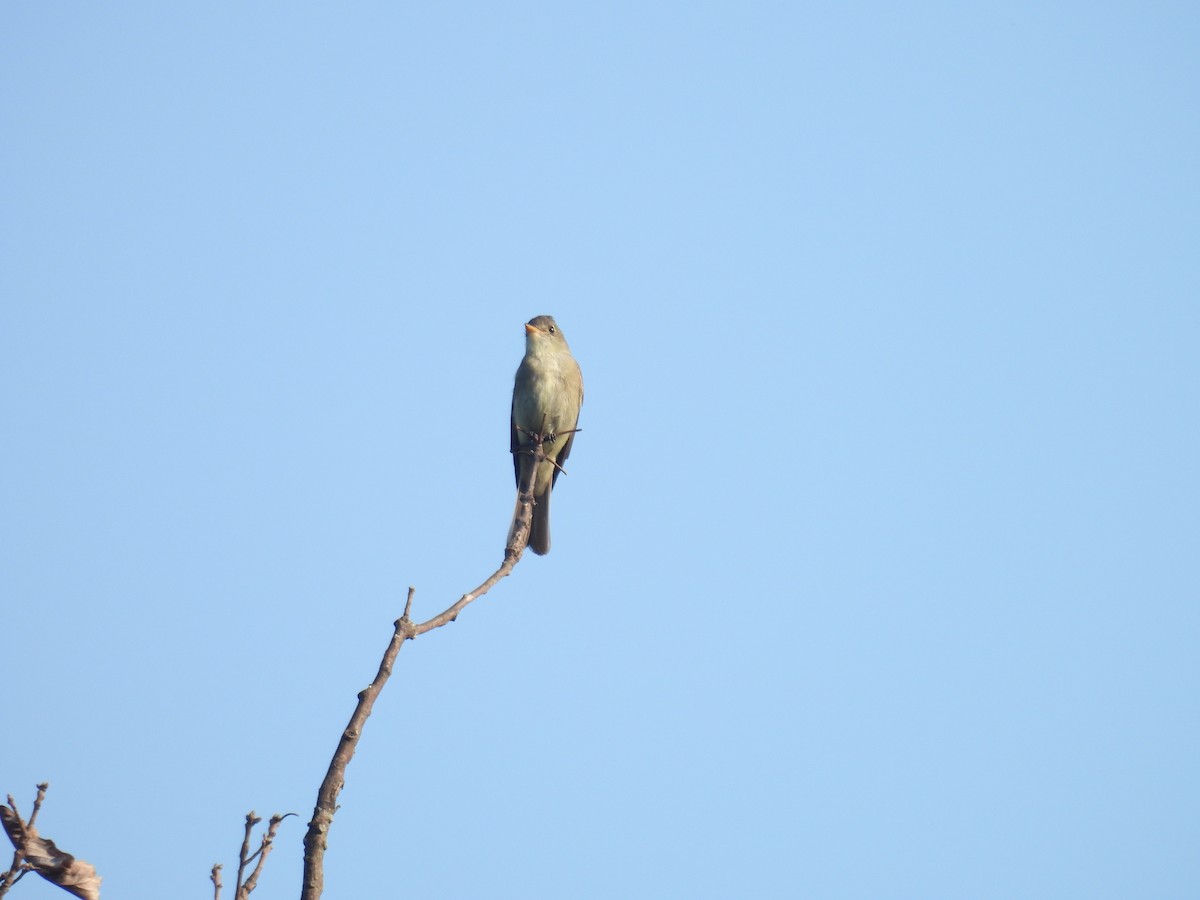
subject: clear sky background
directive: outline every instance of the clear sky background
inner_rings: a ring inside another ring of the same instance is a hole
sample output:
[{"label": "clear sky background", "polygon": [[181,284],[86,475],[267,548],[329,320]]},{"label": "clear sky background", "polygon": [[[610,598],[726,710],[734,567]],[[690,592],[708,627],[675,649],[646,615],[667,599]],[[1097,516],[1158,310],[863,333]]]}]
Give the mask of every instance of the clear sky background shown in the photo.
[{"label": "clear sky background", "polygon": [[[515,493],[507,436],[511,384],[530,316],[556,315],[585,373],[583,430],[555,496],[553,553],[533,557],[452,625],[406,645],[351,765],[327,853],[327,897],[1184,898],[1200,893],[1199,387],[1200,283],[1200,11],[1191,3],[7,3],[0,7],[0,560],[5,698],[0,787],[28,811],[36,781],[52,782],[42,830],[101,870],[108,898],[208,897],[214,861],[231,881],[245,812],[290,812],[255,898],[297,897],[304,827],[335,744],[413,586],[418,620],[436,614],[499,565]],[[21,898],[63,896],[27,880]]]}]

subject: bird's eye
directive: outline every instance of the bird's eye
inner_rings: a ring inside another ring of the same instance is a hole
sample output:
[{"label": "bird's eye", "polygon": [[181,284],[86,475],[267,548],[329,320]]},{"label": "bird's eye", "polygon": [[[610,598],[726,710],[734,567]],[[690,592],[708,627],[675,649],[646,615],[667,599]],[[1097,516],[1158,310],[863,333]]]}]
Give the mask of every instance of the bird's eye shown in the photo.
[{"label": "bird's eye", "polygon": [[556,329],[554,325],[550,325],[548,328],[549,333],[552,334],[556,333]]}]

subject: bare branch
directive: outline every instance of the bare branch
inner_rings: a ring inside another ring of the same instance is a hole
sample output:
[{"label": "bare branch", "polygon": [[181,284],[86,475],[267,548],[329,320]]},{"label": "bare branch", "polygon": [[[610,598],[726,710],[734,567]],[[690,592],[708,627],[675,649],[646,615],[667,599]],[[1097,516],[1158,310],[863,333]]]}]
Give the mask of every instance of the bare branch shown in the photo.
[{"label": "bare branch", "polygon": [[[15,847],[13,859],[9,869],[0,880],[0,898],[4,897],[10,888],[22,878],[30,869],[23,861],[23,856],[19,842],[19,838],[13,838],[11,831],[9,835]],[[11,812],[20,822],[20,817],[13,797],[10,793],[7,797],[8,806],[12,808]],[[8,831],[7,822],[4,829]]]},{"label": "bare branch", "polygon": [[[251,853],[250,846],[254,827],[263,820],[252,810],[245,817],[244,837],[240,850],[234,900],[247,900],[256,887],[267,857],[271,850],[280,824],[286,817],[297,815],[294,813],[272,815],[268,827],[261,837],[259,847]],[[221,864],[215,864],[210,877],[214,884],[214,900],[219,900],[222,887],[220,876]],[[246,877],[246,869],[256,861],[253,870]]]},{"label": "bare branch", "polygon": [[23,863],[23,855],[19,849],[14,851],[14,855],[10,868],[0,879],[0,898],[4,897],[12,886],[16,884],[30,869],[27,865]]},{"label": "bare branch", "polygon": [[345,773],[375,702],[392,672],[395,661],[404,642],[454,621],[465,607],[482,596],[511,572],[523,554],[529,537],[534,499],[532,493],[537,464],[546,458],[540,437],[534,443],[535,462],[519,487],[518,500],[520,511],[501,566],[473,590],[463,595],[447,609],[419,625],[412,622],[410,615],[415,589],[409,588],[403,616],[394,623],[394,632],[384,653],[375,678],[358,696],[358,704],[342,734],[322,784],[304,842],[304,870],[301,900],[318,900],[323,892],[323,862],[329,828],[337,808],[337,799],[345,783]]},{"label": "bare branch", "polygon": [[239,856],[239,863],[235,887],[235,900],[242,900],[243,894],[244,873],[249,860],[248,858],[250,854],[249,847],[254,826],[262,820],[252,810],[245,817],[244,837]]},{"label": "bare branch", "polygon": [[0,807],[0,823],[15,848],[14,859],[9,871],[0,879],[0,897],[4,896],[12,886],[28,871],[33,871],[52,883],[82,900],[99,900],[101,879],[92,865],[58,849],[53,841],[39,836],[34,824],[48,788],[48,782],[37,785],[38,792],[29,822],[23,820],[11,795],[7,796],[8,804]]},{"label": "bare branch", "polygon": [[[286,817],[297,815],[294,813],[276,814],[271,817],[267,831],[263,834],[259,848],[247,858],[246,863],[257,858],[257,862],[253,871],[243,885],[239,887],[239,891],[236,900],[246,900],[255,888],[266,860],[272,848],[280,824]],[[242,871],[239,867],[239,876]]]},{"label": "bare branch", "polygon": [[32,812],[26,826],[27,829],[33,829],[40,810],[45,798],[46,792],[49,786],[48,782],[44,782],[36,785],[37,791]]},{"label": "bare branch", "polygon": [[[338,746],[318,792],[317,802],[304,841],[304,871],[301,900],[317,900],[323,891],[323,858],[327,843],[326,836],[337,807],[337,798],[344,784],[345,770],[354,753],[363,727],[373,707],[373,703],[390,675],[395,660],[404,641],[416,635],[413,623],[406,615],[394,623],[394,632],[372,683],[359,693],[357,706],[341,736]],[[415,589],[410,586],[407,605],[410,609]]]}]

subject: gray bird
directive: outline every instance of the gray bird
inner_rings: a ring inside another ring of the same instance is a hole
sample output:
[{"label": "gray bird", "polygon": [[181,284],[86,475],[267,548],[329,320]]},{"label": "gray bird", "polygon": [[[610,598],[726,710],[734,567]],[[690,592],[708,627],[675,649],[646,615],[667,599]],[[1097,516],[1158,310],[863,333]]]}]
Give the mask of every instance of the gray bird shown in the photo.
[{"label": "gray bird", "polygon": [[[511,447],[518,489],[534,461],[531,452],[520,452],[534,443],[531,434],[542,433],[545,437],[543,448],[547,460],[538,465],[533,487],[534,505],[528,546],[538,555],[546,554],[550,548],[549,512],[551,491],[559,473],[551,459],[562,465],[569,456],[573,443],[584,392],[581,371],[554,319],[549,316],[537,316],[526,324],[526,351],[515,377],[511,418]],[[513,529],[520,510],[519,500],[514,514]],[[509,544],[514,530],[510,529]]]}]

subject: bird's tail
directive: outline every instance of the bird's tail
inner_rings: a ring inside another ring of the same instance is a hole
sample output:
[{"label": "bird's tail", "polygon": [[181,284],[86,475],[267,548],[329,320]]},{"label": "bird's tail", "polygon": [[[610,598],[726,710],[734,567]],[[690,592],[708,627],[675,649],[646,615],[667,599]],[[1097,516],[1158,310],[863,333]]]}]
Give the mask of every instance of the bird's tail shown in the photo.
[{"label": "bird's tail", "polygon": [[[549,519],[549,504],[550,490],[546,489],[542,496],[535,499],[533,509],[529,537],[527,545],[535,554],[544,555],[550,550]],[[506,546],[512,547],[522,504],[518,495],[515,507]]]},{"label": "bird's tail", "polygon": [[536,498],[533,511],[529,542],[529,546],[536,555],[544,555],[549,552],[550,542],[549,511],[551,492],[549,485],[542,495]]}]

